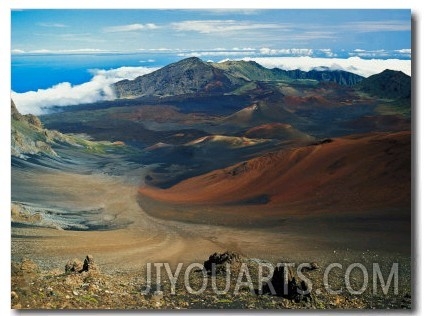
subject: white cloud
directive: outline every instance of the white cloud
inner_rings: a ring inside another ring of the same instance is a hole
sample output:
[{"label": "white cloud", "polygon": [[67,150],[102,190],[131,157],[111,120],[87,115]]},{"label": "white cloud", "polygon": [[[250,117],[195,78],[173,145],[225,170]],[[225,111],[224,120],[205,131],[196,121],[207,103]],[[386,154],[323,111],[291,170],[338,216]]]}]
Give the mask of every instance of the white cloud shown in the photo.
[{"label": "white cloud", "polygon": [[389,69],[401,71],[410,76],[411,74],[411,60],[389,59],[363,59],[359,57],[351,57],[346,59],[336,58],[314,58],[307,56],[303,57],[247,57],[243,60],[253,60],[265,67],[270,68],[280,68],[286,70],[291,70],[300,69],[304,71],[308,71],[318,67],[327,67],[333,70],[340,70],[340,69],[358,74],[365,77],[382,72],[386,69]]},{"label": "white cloud", "polygon": [[207,9],[202,12],[204,14],[209,14],[214,16],[221,15],[229,15],[227,14],[236,15],[254,15],[258,14],[262,10],[252,9],[229,9],[231,8],[226,9],[222,8],[222,9],[217,8],[215,9]]},{"label": "white cloud", "polygon": [[48,112],[49,107],[54,106],[67,106],[85,103],[90,103],[108,100],[113,100],[115,97],[114,93],[110,86],[113,83],[125,79],[133,79],[137,77],[154,71],[157,68],[135,67],[123,67],[115,69],[107,70],[97,69],[89,70],[93,77],[89,82],[74,86],[67,82],[60,83],[48,89],[40,89],[36,91],[32,91],[21,93],[12,92],[12,97],[17,107],[22,114],[32,114],[39,115]]},{"label": "white cloud", "polygon": [[204,34],[215,33],[220,33],[225,36],[225,33],[239,31],[259,29],[277,29],[282,27],[283,25],[272,23],[253,23],[241,21],[231,20],[187,20],[187,21],[172,23],[171,26],[178,31],[192,31]]},{"label": "white cloud", "polygon": [[350,56],[355,56],[371,58],[377,58],[388,57],[392,54],[391,53],[383,49],[379,50],[355,50],[355,52],[353,53],[349,53]]},{"label": "white cloud", "polygon": [[330,49],[318,49],[300,48],[278,49],[262,48],[260,49],[259,50],[259,54],[263,55],[284,56],[316,56],[335,57],[338,55],[335,53]]},{"label": "white cloud", "polygon": [[25,53],[25,51],[20,49],[12,49],[11,52],[13,54],[21,54]]},{"label": "white cloud", "polygon": [[51,53],[53,51],[46,49],[39,49],[31,51],[28,53],[41,54]]},{"label": "white cloud", "polygon": [[181,57],[195,57],[220,56],[240,56],[238,57],[256,55],[256,51],[237,51],[233,50],[229,51],[220,51],[213,50],[209,51],[192,51],[180,53],[176,54]]},{"label": "white cloud", "polygon": [[411,49],[398,49],[400,50],[396,50],[394,51],[402,54],[409,54],[410,56],[411,52]]},{"label": "white cloud", "polygon": [[39,23],[38,25],[45,27],[54,28],[65,28],[69,26],[61,23]]},{"label": "white cloud", "polygon": [[150,30],[159,28],[158,26],[152,23],[149,23],[145,24],[132,24],[124,25],[112,26],[102,29],[106,32],[112,33],[113,32],[127,32],[145,30]]},{"label": "white cloud", "polygon": [[182,49],[174,48],[148,48],[150,49],[143,48],[139,48],[138,51],[146,52],[146,51],[154,53],[155,52],[178,52],[183,51]]},{"label": "white cloud", "polygon": [[[255,48],[247,47],[241,48],[235,47],[231,49],[234,51],[256,51],[256,49]],[[218,49],[221,50],[225,50],[225,48],[221,48],[223,49]]]},{"label": "white cloud", "polygon": [[330,49],[319,49],[320,52],[324,53],[326,57],[337,57],[337,54],[335,53]]},{"label": "white cloud", "polygon": [[398,21],[368,21],[352,22],[345,24],[345,28],[351,31],[367,33],[365,32],[371,32],[394,31],[411,31],[411,24],[404,21]]},{"label": "white cloud", "polygon": [[264,47],[264,48],[259,49],[259,53],[263,55],[292,55],[309,56],[313,55],[314,51],[313,49],[294,48],[286,49],[272,49]]},{"label": "white cloud", "polygon": [[145,60],[139,60],[140,63],[151,63],[155,62],[155,59],[149,59]]},{"label": "white cloud", "polygon": [[399,58],[397,57],[410,58],[411,56],[411,49],[386,50],[385,49],[373,50],[356,49],[351,52],[348,53],[349,56],[356,56],[368,58],[387,58],[385,59],[392,58]]},{"label": "white cloud", "polygon": [[306,31],[304,32],[300,32],[296,33],[288,34],[284,37],[287,39],[301,41],[305,41],[321,39],[336,39],[340,37],[340,35],[336,35],[336,32],[330,31]]}]

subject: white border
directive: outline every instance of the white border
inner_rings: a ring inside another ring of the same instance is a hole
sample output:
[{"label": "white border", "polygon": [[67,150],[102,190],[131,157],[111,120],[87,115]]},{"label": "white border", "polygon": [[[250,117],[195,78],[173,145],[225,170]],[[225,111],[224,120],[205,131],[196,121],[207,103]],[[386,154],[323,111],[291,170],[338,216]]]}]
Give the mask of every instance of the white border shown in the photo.
[{"label": "white border", "polygon": [[[422,88],[421,78],[422,70],[422,64],[419,58],[422,54],[422,42],[418,39],[423,38],[422,25],[422,10],[417,1],[410,0],[394,1],[381,0],[329,1],[325,0],[317,1],[266,1],[250,2],[242,0],[225,1],[221,0],[187,1],[163,0],[157,1],[137,1],[113,0],[100,1],[74,0],[0,0],[0,29],[2,42],[0,52],[0,73],[1,77],[0,92],[0,116],[2,120],[0,127],[0,147],[2,151],[0,158],[1,173],[3,184],[0,194],[0,211],[1,255],[3,259],[0,264],[1,281],[0,297],[1,315],[16,315],[17,313],[10,310],[10,191],[10,9],[39,8],[82,9],[99,8],[103,9],[170,8],[265,8],[273,9],[280,8],[294,9],[301,8],[322,9],[326,8],[355,9],[373,9],[384,8],[411,9],[415,19],[414,38],[417,41],[413,47],[414,65],[413,79],[416,92],[415,112],[416,118],[416,169],[413,178],[418,177],[416,184],[415,193],[417,201],[415,213],[416,227],[416,236],[412,236],[415,243],[416,257],[415,270],[414,290],[412,295],[416,308],[413,313],[421,314],[424,300],[422,286],[423,285],[422,262],[423,245],[421,229],[423,228],[422,201],[420,197],[422,192],[421,183],[423,172],[419,167],[423,153],[421,144],[423,137],[420,125],[423,121],[422,101],[420,88]],[[61,313],[56,311],[42,311],[40,315]],[[89,313],[92,315],[101,315],[102,311]],[[68,316],[78,312],[66,312]],[[236,314],[227,310],[226,314]],[[209,311],[201,315],[211,314]],[[113,314],[123,314],[121,311]],[[319,314],[328,314],[325,311]],[[151,314],[144,311],[145,315]]]}]

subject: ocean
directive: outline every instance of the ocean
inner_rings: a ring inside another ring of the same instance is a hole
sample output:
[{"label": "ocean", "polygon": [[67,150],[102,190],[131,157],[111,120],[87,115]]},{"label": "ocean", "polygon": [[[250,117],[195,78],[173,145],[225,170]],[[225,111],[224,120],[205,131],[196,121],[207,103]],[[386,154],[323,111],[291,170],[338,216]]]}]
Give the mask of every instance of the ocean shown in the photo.
[{"label": "ocean", "polygon": [[59,54],[55,55],[51,54],[47,55],[35,54],[18,54],[12,55],[11,74],[11,87],[14,92],[20,93],[42,89],[46,89],[63,82],[68,82],[73,85],[78,85],[89,81],[94,76],[88,71],[91,69],[100,69],[109,70],[125,66],[138,67],[150,67],[157,68],[179,60],[185,58],[174,54],[161,53],[147,54]]}]

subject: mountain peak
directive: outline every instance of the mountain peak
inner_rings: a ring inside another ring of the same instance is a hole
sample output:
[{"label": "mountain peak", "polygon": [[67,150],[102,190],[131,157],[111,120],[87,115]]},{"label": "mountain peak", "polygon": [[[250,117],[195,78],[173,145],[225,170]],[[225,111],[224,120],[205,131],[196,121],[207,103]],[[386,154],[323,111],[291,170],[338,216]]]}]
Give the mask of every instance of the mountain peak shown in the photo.
[{"label": "mountain peak", "polygon": [[203,94],[224,93],[232,91],[246,83],[246,80],[235,77],[221,69],[216,68],[196,57],[190,57],[168,65],[149,74],[137,78],[133,80],[126,80],[118,82],[114,84],[115,92],[119,98],[134,98],[144,96],[169,96],[189,94]]},{"label": "mountain peak", "polygon": [[181,60],[175,63],[175,64],[179,64],[186,63],[186,64],[191,63],[195,63],[193,64],[199,63],[204,64],[204,63],[200,58],[193,56],[194,57],[189,57]]},{"label": "mountain peak", "polygon": [[379,74],[381,75],[388,75],[386,74],[395,75],[400,75],[407,76],[406,74],[401,71],[399,71],[388,69],[386,69]]}]

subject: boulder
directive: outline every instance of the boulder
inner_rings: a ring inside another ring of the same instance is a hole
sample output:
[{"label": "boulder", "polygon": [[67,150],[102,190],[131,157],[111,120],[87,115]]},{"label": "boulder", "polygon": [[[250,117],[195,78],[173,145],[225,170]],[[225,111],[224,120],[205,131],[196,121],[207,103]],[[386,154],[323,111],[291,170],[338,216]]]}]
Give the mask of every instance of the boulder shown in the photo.
[{"label": "boulder", "polygon": [[233,252],[225,251],[227,252],[221,254],[215,253],[211,255],[210,255],[208,260],[204,261],[204,269],[209,273],[211,273],[214,263],[216,267],[216,271],[220,271],[223,266],[227,263],[231,264],[235,262],[240,262],[241,258],[239,254]]},{"label": "boulder", "polygon": [[81,260],[75,258],[71,260],[69,260],[65,266],[65,273],[79,273],[83,268],[83,264],[81,261]]},{"label": "boulder", "polygon": [[94,262],[93,256],[91,255],[87,255],[85,259],[83,264],[82,271],[79,272],[82,272],[87,271],[98,270],[98,268],[96,264]]},{"label": "boulder", "polygon": [[297,302],[306,301],[311,299],[310,293],[304,293],[309,289],[304,281],[299,282],[297,278],[296,272],[294,268],[289,266],[283,265],[278,265],[274,270],[272,277],[270,281],[275,292],[274,293],[266,282],[262,287],[262,294],[271,294],[283,297]]},{"label": "boulder", "polygon": [[98,267],[95,263],[92,255],[87,255],[83,263],[81,260],[77,259],[70,260],[65,266],[65,273],[79,273],[91,271],[99,271]]}]

